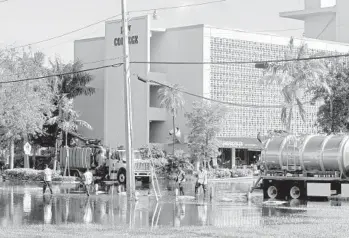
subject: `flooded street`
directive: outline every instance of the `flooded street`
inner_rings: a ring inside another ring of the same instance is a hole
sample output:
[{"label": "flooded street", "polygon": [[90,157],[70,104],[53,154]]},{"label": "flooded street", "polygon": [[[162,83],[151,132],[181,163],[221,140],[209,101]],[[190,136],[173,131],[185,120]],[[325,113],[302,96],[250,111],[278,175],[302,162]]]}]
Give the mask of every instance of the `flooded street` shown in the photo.
[{"label": "flooded street", "polygon": [[[150,187],[144,187],[140,184],[137,184],[140,193],[138,203],[128,203],[125,194],[117,194],[115,190],[110,190],[108,194],[86,196],[77,185],[53,185],[53,196],[47,194],[43,197],[41,184],[26,184],[10,182],[0,182],[0,229],[8,227],[25,227],[29,225],[45,225],[84,224],[99,225],[103,227],[120,226],[131,228],[141,228],[148,229],[152,228],[189,227],[195,226],[200,227],[231,228],[264,228],[270,226],[289,226],[297,224],[309,224],[320,223],[325,218],[336,222],[346,218],[349,211],[349,202],[333,202],[329,201],[321,202],[303,202],[295,200],[285,203],[273,203],[263,202],[261,193],[257,190],[251,198],[247,199],[246,193],[252,184],[252,180],[242,182],[223,182],[215,183],[215,196],[213,200],[203,199],[202,193],[197,200],[190,198],[175,200],[172,183],[166,182],[161,182],[163,196],[158,203],[152,193],[148,195]],[[185,190],[188,195],[194,195],[194,188],[193,184],[187,184]]]}]

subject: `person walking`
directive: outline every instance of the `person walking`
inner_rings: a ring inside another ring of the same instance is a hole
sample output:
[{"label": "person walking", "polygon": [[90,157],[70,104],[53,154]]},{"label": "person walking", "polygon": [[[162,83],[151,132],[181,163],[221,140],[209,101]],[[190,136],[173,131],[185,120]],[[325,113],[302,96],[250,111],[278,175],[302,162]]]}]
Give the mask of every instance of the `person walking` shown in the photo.
[{"label": "person walking", "polygon": [[46,190],[47,186],[48,187],[51,193],[51,195],[53,194],[52,189],[52,171],[49,167],[47,163],[45,166],[44,173],[44,179],[43,190],[43,194],[45,194]]},{"label": "person walking", "polygon": [[184,189],[183,184],[185,181],[185,172],[184,172],[182,167],[180,167],[182,166],[178,167],[178,173],[176,179],[176,183],[178,183],[179,190],[180,194],[180,196],[185,195],[184,193]]},{"label": "person walking", "polygon": [[198,175],[197,176],[197,181],[195,187],[195,195],[199,194],[198,193],[198,189],[202,186],[203,187],[204,195],[205,196],[206,196],[207,184],[208,183],[207,172],[203,167],[201,164]]},{"label": "person walking", "polygon": [[87,170],[83,175],[84,177],[84,184],[87,196],[90,196],[89,191],[90,191],[93,180],[93,175],[91,171],[90,171],[88,167]]}]

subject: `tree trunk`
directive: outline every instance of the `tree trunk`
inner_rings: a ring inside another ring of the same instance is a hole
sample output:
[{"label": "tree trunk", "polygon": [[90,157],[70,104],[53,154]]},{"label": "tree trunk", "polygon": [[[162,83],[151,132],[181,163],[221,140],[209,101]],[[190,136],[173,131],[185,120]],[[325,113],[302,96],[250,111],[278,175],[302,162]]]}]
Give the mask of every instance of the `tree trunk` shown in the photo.
[{"label": "tree trunk", "polygon": [[13,169],[14,167],[14,151],[15,147],[14,143],[14,139],[12,138],[10,142],[10,169]]},{"label": "tree trunk", "polygon": [[330,100],[330,109],[331,123],[331,129],[330,134],[334,133],[334,125],[333,110],[333,97],[331,97]]},{"label": "tree trunk", "polygon": [[33,169],[35,169],[36,159],[37,148],[38,147],[34,146],[33,151],[33,158],[32,156],[33,164]]},{"label": "tree trunk", "polygon": [[[54,170],[55,172],[57,167],[57,163],[58,157],[57,159],[58,153],[58,149],[59,145],[58,144],[57,137],[56,135],[55,152],[54,166]],[[62,114],[61,101],[58,103],[59,111],[59,117],[58,117],[60,121],[62,118]],[[58,140],[61,142],[61,146],[62,146],[63,138],[63,132],[61,129],[61,133],[59,135],[60,139]],[[57,132],[58,134],[59,127],[57,127]]]},{"label": "tree trunk", "polygon": [[55,154],[53,167],[53,171],[56,171],[57,169],[57,162],[58,158],[57,160],[58,154],[58,142],[56,138],[55,147]]},{"label": "tree trunk", "polygon": [[68,166],[69,168],[69,154],[68,154],[69,152],[67,142],[67,136],[68,132],[66,130],[65,133],[65,141],[66,157],[66,162],[65,166],[64,175],[68,174],[68,176],[70,176],[70,172]]},{"label": "tree trunk", "polygon": [[175,139],[176,135],[175,130],[175,117],[173,114],[173,155],[175,155]]},{"label": "tree trunk", "polygon": [[[24,168],[28,168],[30,167],[29,162],[29,155],[25,154],[24,155]],[[26,145],[24,144],[28,143],[28,135],[26,134],[23,136],[24,142],[23,144]]]}]

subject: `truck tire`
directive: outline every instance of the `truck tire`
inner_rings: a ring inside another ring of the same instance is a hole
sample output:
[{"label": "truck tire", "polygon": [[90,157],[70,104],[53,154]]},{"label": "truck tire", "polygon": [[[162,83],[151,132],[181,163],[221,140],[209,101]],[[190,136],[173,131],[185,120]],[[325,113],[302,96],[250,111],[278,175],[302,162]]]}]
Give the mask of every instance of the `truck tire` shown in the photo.
[{"label": "truck tire", "polygon": [[126,171],[124,170],[122,170],[118,173],[117,178],[119,183],[122,184],[126,184]]},{"label": "truck tire", "polygon": [[290,190],[290,196],[292,199],[296,199],[300,198],[302,193],[300,187],[297,185],[295,185],[291,187]]},{"label": "truck tire", "polygon": [[72,170],[74,171],[71,171],[71,173],[73,176],[74,177],[81,177],[80,172],[76,170]]},{"label": "truck tire", "polygon": [[267,190],[267,194],[269,198],[274,199],[278,196],[278,190],[276,186],[272,185],[270,186],[269,186]]}]

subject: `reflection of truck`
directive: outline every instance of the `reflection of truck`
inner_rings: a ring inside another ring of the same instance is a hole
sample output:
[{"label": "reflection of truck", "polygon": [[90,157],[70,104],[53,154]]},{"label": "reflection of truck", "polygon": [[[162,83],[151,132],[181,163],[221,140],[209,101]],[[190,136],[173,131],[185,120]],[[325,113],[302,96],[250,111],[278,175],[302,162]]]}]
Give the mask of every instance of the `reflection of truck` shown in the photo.
[{"label": "reflection of truck", "polygon": [[[89,168],[93,173],[97,177],[104,181],[117,181],[122,184],[126,183],[126,157],[125,150],[117,150],[107,153],[104,160],[100,160],[100,153],[107,151],[102,146],[96,145],[89,145],[85,147],[78,147],[68,148],[68,156],[66,156],[67,150],[66,148],[60,148],[60,162],[62,171],[67,166],[70,173],[74,176],[80,176]],[[144,182],[150,182],[151,174],[152,170],[150,162],[141,158],[139,151],[134,150],[133,152],[135,176],[137,180],[141,180]]]},{"label": "reflection of truck", "polygon": [[264,171],[258,180],[256,184],[261,181],[260,187],[263,191],[265,198],[278,198],[283,199],[287,197],[296,199],[310,197],[328,197],[332,195],[340,195],[343,197],[349,197],[349,136],[345,135],[332,135],[328,136],[322,135],[295,136],[291,135],[285,136],[278,136],[270,138],[265,141],[265,148],[261,155],[261,163]]}]

